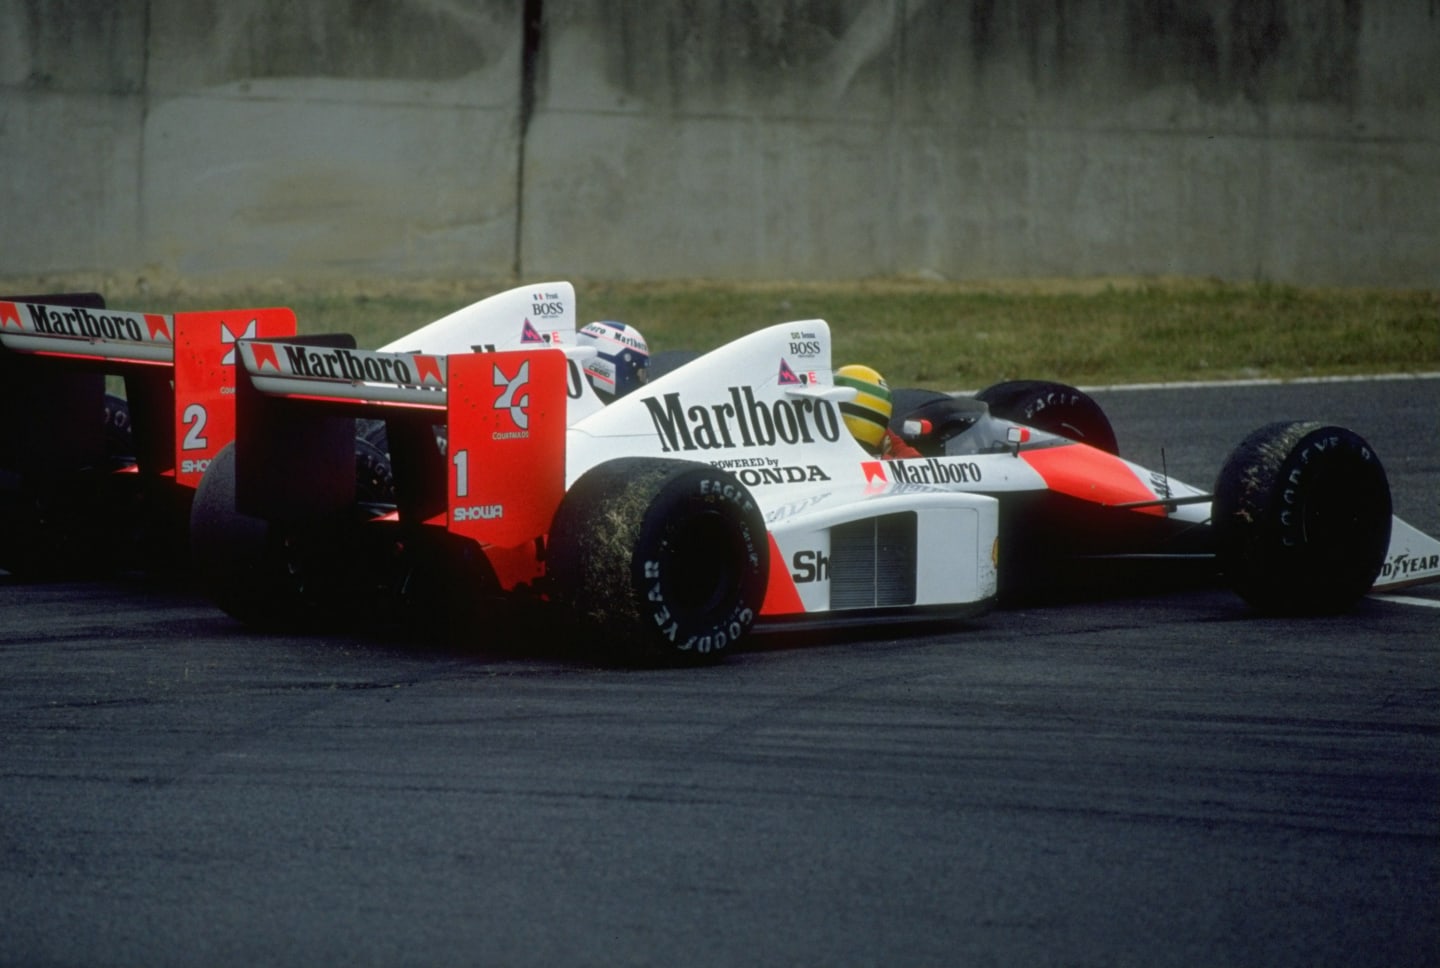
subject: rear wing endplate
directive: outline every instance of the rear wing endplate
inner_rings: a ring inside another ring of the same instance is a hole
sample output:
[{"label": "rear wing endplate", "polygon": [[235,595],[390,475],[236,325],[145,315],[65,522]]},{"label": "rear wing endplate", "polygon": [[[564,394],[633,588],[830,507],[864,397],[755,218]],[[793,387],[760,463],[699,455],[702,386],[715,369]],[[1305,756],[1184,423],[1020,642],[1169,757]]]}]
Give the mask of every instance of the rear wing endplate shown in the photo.
[{"label": "rear wing endplate", "polygon": [[300,340],[247,340],[239,343],[236,507],[244,513],[273,520],[295,520],[346,514],[354,503],[354,439],[356,418],[385,420],[401,523],[437,526],[493,549],[524,548],[531,563],[536,557],[533,542],[545,535],[564,491],[566,416],[569,365],[559,348],[521,349],[442,356],[357,350],[350,337],[317,337]]}]

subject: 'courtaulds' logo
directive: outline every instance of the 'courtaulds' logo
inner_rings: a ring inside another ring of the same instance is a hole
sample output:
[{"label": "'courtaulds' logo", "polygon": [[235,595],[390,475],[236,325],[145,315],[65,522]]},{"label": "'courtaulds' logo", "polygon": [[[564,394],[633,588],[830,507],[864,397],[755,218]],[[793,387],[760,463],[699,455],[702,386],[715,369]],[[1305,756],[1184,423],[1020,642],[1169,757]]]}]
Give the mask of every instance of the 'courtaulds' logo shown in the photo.
[{"label": "'courtaulds' logo", "polygon": [[495,401],[494,408],[498,410],[508,410],[511,419],[520,430],[528,430],[528,416],[529,394],[521,392],[528,386],[529,372],[529,360],[522,363],[518,372],[514,378],[507,377],[497,363],[493,368],[493,386],[504,388]]}]

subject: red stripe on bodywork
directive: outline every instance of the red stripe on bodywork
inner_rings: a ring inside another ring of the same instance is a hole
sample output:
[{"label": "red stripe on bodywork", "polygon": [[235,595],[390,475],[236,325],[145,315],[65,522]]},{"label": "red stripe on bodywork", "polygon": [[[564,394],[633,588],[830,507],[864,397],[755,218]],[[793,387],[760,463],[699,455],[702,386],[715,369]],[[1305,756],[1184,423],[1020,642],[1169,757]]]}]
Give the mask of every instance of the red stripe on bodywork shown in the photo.
[{"label": "red stripe on bodywork", "polygon": [[773,615],[803,613],[805,610],[784,556],[772,534],[768,535],[770,560],[769,577],[765,600],[761,610],[762,615]]},{"label": "red stripe on bodywork", "polygon": [[150,367],[170,367],[171,362],[163,360],[135,359],[124,357],[118,353],[105,357],[99,356],[94,353],[73,353],[38,350],[33,352],[34,356],[55,359],[69,359],[89,361],[100,359],[108,359],[115,362]]},{"label": "red stripe on bodywork", "polygon": [[[1050,490],[1098,504],[1109,505],[1131,502],[1156,500],[1158,496],[1141,482],[1129,466],[1114,456],[1086,445],[1071,444],[1020,451],[1020,457],[1042,477]],[[1157,505],[1134,510],[1163,517],[1166,511]]]}]

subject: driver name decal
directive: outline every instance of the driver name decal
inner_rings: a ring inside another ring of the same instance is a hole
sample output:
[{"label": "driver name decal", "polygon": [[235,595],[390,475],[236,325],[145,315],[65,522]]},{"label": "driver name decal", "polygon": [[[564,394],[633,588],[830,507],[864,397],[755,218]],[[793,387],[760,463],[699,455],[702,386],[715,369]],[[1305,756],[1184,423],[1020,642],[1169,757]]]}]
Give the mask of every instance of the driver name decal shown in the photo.
[{"label": "driver name decal", "polygon": [[664,452],[704,450],[784,444],[811,443],[821,440],[832,442],[840,440],[841,424],[836,407],[824,399],[784,398],[771,401],[758,400],[750,387],[728,387],[729,401],[704,405],[685,405],[679,392],[672,392],[659,399],[647,397],[644,401]]},{"label": "driver name decal", "polygon": [[817,333],[809,330],[794,330],[789,333],[789,354],[799,358],[812,358],[817,357],[821,354],[823,345]]},{"label": "driver name decal", "polygon": [[538,317],[547,319],[563,316],[565,312],[565,304],[560,293],[542,291],[531,293],[531,314]]}]

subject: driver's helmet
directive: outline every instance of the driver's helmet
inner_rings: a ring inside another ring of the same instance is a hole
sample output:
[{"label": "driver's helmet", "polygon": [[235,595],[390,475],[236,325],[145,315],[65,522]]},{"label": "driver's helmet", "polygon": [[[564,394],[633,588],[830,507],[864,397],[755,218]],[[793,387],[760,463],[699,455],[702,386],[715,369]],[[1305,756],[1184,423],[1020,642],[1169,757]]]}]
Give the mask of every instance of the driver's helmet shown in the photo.
[{"label": "driver's helmet", "polygon": [[840,407],[843,419],[852,436],[869,452],[877,455],[881,453],[893,407],[891,392],[886,382],[879,372],[865,365],[852,364],[839,367],[833,374],[836,386],[851,387],[858,391],[854,400],[841,403]]},{"label": "driver's helmet", "polygon": [[578,346],[592,347],[598,352],[583,363],[583,367],[588,379],[601,398],[607,402],[629,393],[646,382],[649,354],[647,342],[637,329],[622,322],[610,321],[595,321],[584,326],[577,335]]}]

